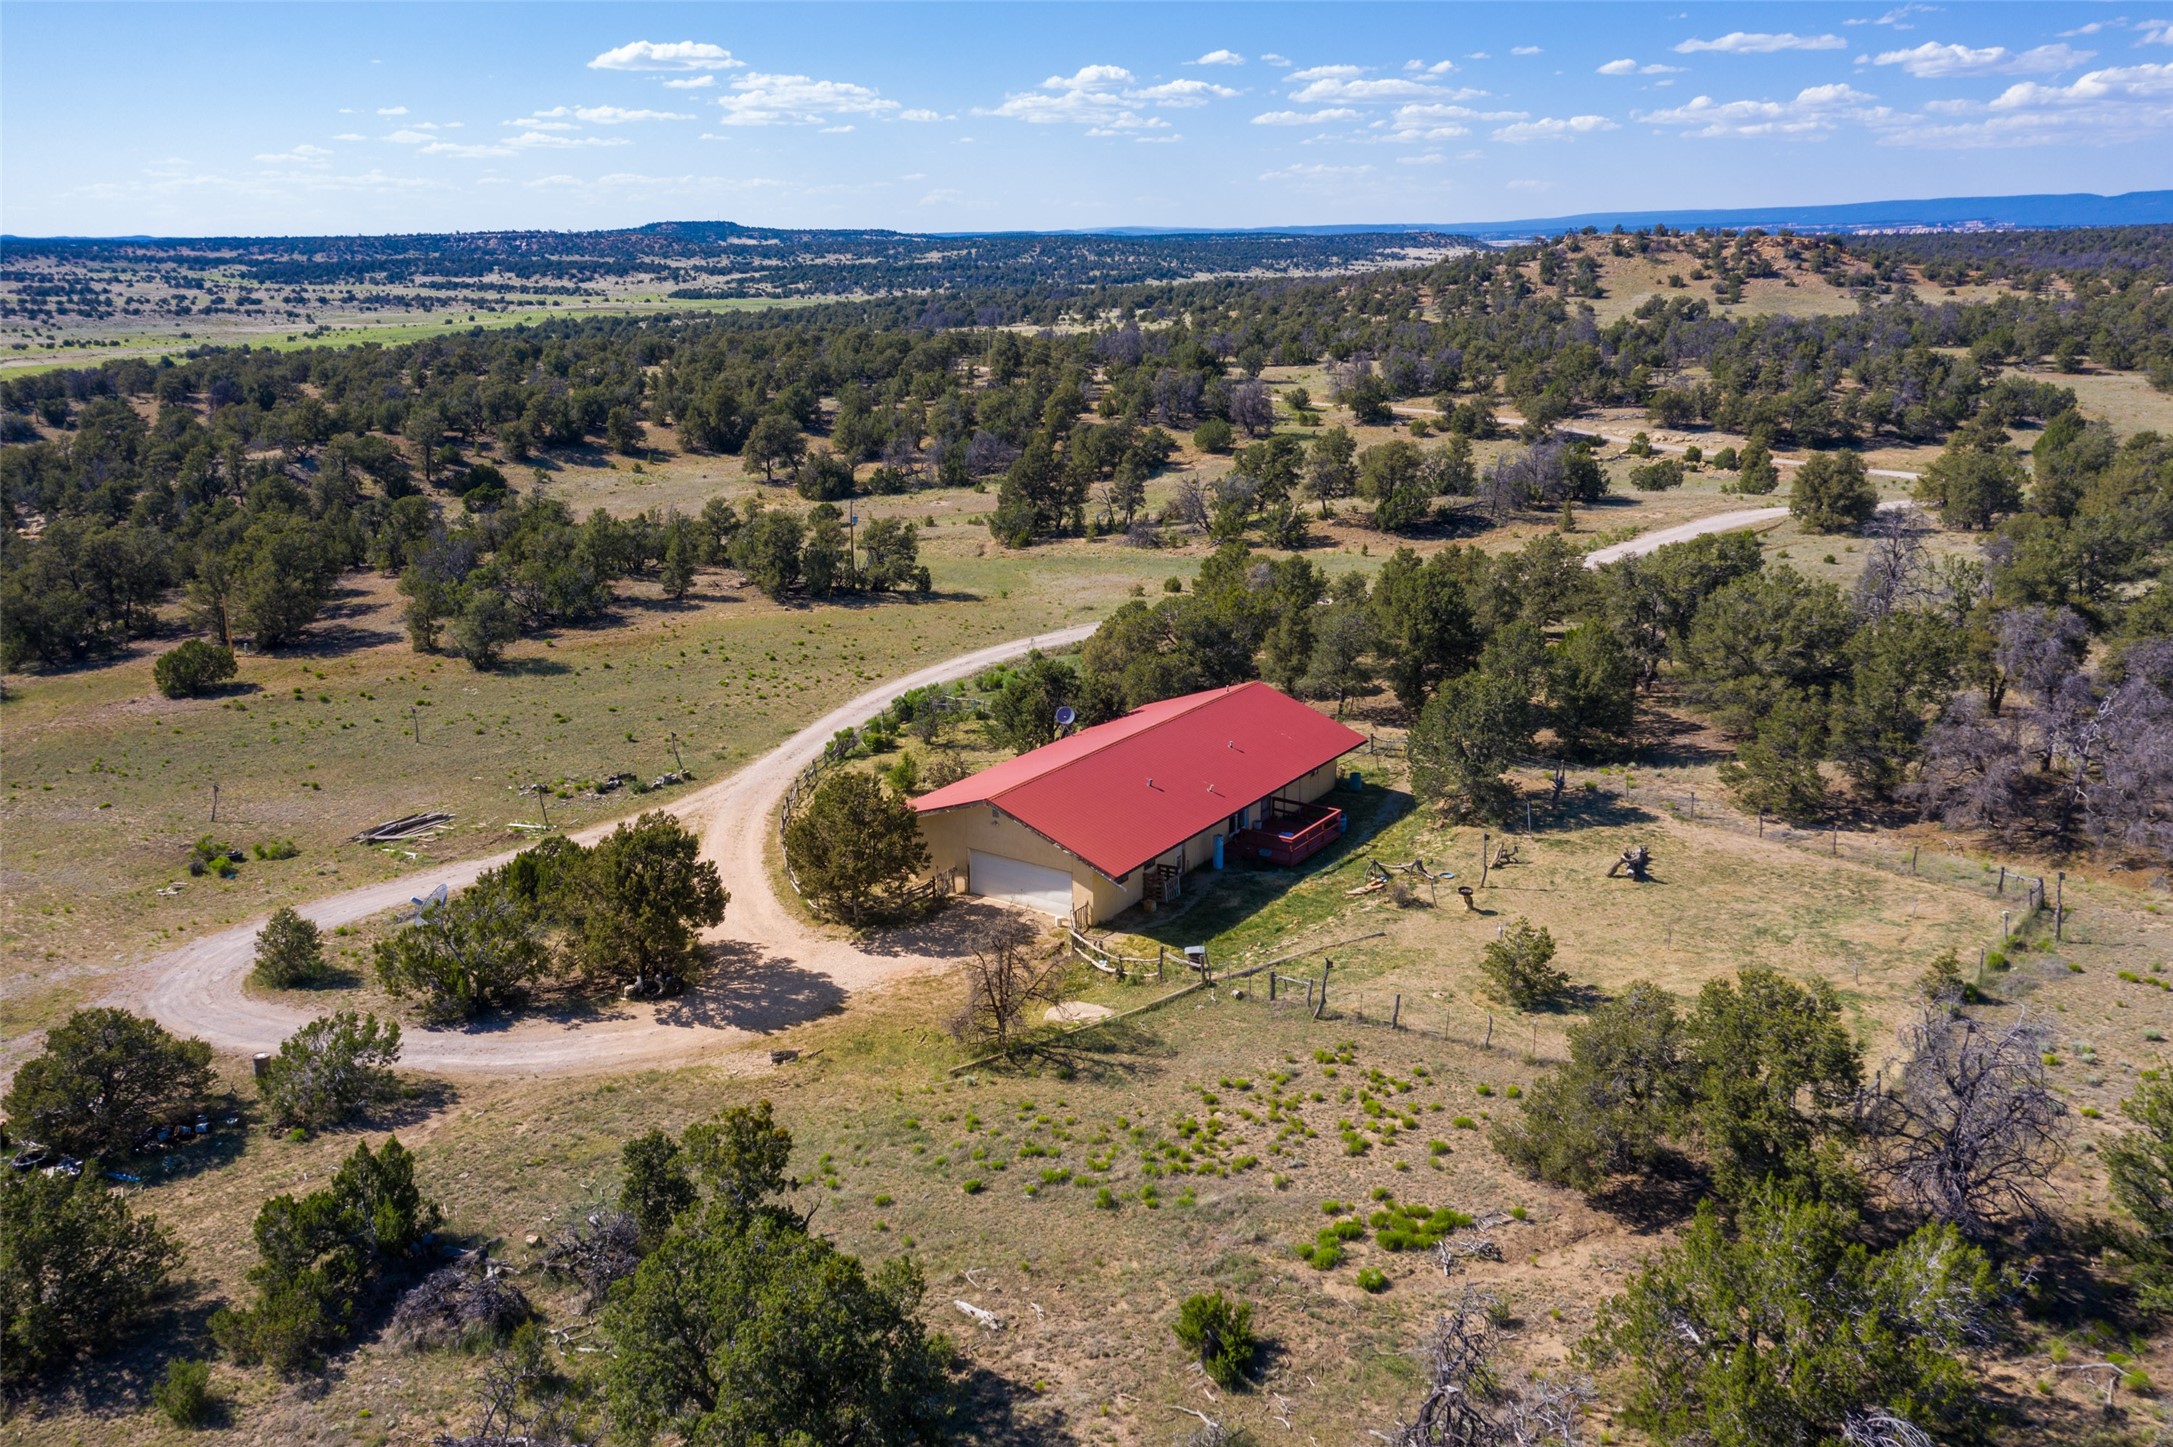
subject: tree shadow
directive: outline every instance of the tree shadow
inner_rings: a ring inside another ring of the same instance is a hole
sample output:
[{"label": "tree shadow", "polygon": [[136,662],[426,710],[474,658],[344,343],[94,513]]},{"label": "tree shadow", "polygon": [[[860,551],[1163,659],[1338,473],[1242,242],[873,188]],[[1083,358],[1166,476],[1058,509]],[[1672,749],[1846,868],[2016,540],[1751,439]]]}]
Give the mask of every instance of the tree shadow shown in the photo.
[{"label": "tree shadow", "polygon": [[1062,1411],[1051,1407],[1030,1424],[1021,1420],[1016,1408],[1022,1398],[1034,1395],[994,1370],[976,1363],[967,1366],[956,1385],[950,1441],[981,1447],[1030,1447],[1034,1444],[1076,1442]]},{"label": "tree shadow", "polygon": [[527,656],[502,658],[496,665],[494,671],[506,675],[521,677],[547,677],[567,675],[573,671],[570,666],[555,659]]},{"label": "tree shadow", "polygon": [[1714,764],[1732,757],[1734,753],[1709,725],[1656,706],[1639,706],[1634,726],[1639,762],[1661,767],[1677,767]]},{"label": "tree shadow", "polygon": [[685,1028],[736,1029],[765,1035],[843,1009],[847,993],[834,980],[744,942],[723,942],[706,947],[711,961],[701,983],[689,991],[660,1002],[655,1016],[659,1024]]},{"label": "tree shadow", "polygon": [[1165,1062],[1176,1059],[1182,1053],[1165,1039],[1134,1020],[1111,1019],[1059,1035],[1026,1038],[1017,1042],[1008,1054],[976,1069],[985,1074],[1010,1078],[1049,1077],[1064,1080],[1082,1080],[1093,1085],[1131,1083],[1163,1072]]},{"label": "tree shadow", "polygon": [[461,1097],[458,1088],[451,1082],[437,1077],[417,1076],[403,1079],[397,1098],[371,1103],[349,1123],[352,1130],[358,1133],[389,1131],[416,1125],[456,1104]]},{"label": "tree shadow", "polygon": [[[223,1302],[205,1293],[200,1283],[183,1282],[169,1303],[146,1321],[141,1331],[128,1343],[114,1351],[81,1360],[58,1379],[42,1384],[42,1389],[8,1399],[7,1408],[33,1420],[72,1411],[105,1421],[140,1414],[151,1406],[151,1389],[174,1360],[210,1357],[214,1352],[208,1321]],[[217,1429],[232,1424],[232,1404],[221,1396],[204,1424]]]},{"label": "tree shadow", "polygon": [[1549,828],[1599,829],[1631,827],[1655,822],[1658,816],[1642,805],[1625,799],[1621,795],[1602,789],[1566,788],[1558,799],[1535,800],[1535,813],[1544,818]]},{"label": "tree shadow", "polygon": [[1710,1176],[1687,1157],[1666,1148],[1648,1171],[1610,1182],[1603,1190],[1587,1198],[1593,1207],[1613,1217],[1639,1235],[1650,1235],[1663,1231],[1693,1215],[1699,1202],[1711,1194]]},{"label": "tree shadow", "polygon": [[864,954],[887,958],[924,957],[943,959],[964,959],[983,946],[991,935],[1016,927],[1028,917],[1016,910],[975,896],[951,896],[943,899],[941,909],[910,922],[867,933],[855,941]]}]

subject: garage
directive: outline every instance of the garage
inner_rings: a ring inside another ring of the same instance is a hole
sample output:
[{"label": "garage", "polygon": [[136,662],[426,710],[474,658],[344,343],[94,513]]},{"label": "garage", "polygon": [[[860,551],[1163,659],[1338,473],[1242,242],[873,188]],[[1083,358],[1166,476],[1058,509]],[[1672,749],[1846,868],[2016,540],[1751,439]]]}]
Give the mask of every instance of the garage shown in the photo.
[{"label": "garage", "polygon": [[1072,879],[1067,872],[977,850],[970,850],[970,892],[1060,918],[1070,916],[1072,909]]}]

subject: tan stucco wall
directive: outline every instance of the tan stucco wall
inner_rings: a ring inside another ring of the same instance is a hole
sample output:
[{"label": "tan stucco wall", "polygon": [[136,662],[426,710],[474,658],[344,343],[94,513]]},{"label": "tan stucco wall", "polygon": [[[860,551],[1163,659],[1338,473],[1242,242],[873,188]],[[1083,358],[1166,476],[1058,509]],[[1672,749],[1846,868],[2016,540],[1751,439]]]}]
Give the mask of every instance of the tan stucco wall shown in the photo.
[{"label": "tan stucco wall", "polygon": [[[1144,870],[1134,870],[1122,883],[1112,880],[1021,822],[986,805],[974,805],[923,816],[920,827],[930,852],[932,872],[951,871],[956,888],[966,888],[971,850],[977,850],[1069,873],[1073,881],[1072,901],[1075,912],[1088,905],[1087,923],[1105,921],[1141,899]],[[1226,820],[1197,835],[1158,862],[1176,862],[1180,856],[1186,872],[1213,864],[1213,836],[1227,832]],[[1276,792],[1282,797],[1310,803],[1334,787],[1339,766],[1331,761]]]}]

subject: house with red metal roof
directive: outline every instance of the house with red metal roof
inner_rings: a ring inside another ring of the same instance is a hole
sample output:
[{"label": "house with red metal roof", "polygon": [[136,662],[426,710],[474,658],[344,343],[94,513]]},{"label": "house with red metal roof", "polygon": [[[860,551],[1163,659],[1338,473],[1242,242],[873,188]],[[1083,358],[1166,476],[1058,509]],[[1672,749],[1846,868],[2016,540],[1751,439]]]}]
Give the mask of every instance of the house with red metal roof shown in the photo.
[{"label": "house with red metal roof", "polygon": [[1329,845],[1346,826],[1342,812],[1317,802],[1335,785],[1337,760],[1366,742],[1364,736],[1264,683],[1254,682],[1164,700],[1064,737],[914,800],[935,870],[957,890],[999,899],[1084,926],[1144,900],[1174,900],[1187,872],[1239,858],[1292,866]]}]

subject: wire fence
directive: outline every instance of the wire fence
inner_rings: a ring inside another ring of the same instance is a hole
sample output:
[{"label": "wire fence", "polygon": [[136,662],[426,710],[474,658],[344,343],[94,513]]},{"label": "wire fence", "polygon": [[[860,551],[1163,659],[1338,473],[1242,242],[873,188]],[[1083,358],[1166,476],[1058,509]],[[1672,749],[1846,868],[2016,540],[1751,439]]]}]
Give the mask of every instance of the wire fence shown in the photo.
[{"label": "wire fence", "polygon": [[1376,984],[1346,985],[1334,979],[1333,965],[1317,974],[1298,975],[1272,970],[1244,983],[1248,988],[1228,992],[1229,1004],[1239,1008],[1255,1008],[1281,1019],[1299,1018],[1321,1026],[1323,1039],[1350,1026],[1391,1031],[1483,1051],[1501,1051],[1526,1063],[1552,1066],[1566,1061],[1566,1031],[1576,1018],[1500,1012],[1477,1000],[1461,1000],[1443,991],[1404,992],[1385,989]]}]

